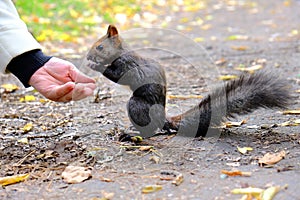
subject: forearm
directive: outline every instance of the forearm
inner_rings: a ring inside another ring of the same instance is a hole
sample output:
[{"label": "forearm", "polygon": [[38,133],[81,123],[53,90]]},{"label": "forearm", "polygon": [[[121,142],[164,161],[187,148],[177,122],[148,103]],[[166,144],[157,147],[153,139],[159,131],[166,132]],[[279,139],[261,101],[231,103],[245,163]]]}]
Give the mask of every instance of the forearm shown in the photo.
[{"label": "forearm", "polygon": [[[0,3],[0,53],[1,57],[0,62],[0,72],[4,72],[6,68],[12,59],[24,53],[32,50],[41,48],[39,44],[29,32],[24,22],[20,19],[18,14],[11,0],[1,0]],[[21,68],[24,66],[18,66]]]}]

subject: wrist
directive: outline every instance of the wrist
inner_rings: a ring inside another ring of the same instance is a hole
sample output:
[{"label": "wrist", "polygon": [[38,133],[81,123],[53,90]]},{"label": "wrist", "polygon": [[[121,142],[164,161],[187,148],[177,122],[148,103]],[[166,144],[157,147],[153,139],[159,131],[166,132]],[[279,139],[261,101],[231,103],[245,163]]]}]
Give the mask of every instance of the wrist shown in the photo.
[{"label": "wrist", "polygon": [[8,64],[7,69],[19,79],[25,87],[29,87],[29,81],[32,75],[47,62],[48,62],[51,57],[49,56],[44,55],[42,51],[38,49],[30,51],[29,51],[22,54],[12,59],[10,63]]}]

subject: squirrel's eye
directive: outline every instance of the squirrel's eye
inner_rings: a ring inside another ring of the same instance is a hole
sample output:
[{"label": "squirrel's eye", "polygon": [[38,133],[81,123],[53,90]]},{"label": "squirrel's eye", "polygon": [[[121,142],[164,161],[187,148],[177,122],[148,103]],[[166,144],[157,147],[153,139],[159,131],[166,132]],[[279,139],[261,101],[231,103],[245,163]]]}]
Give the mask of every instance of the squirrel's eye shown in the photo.
[{"label": "squirrel's eye", "polygon": [[103,45],[100,45],[95,48],[100,51],[103,50]]}]

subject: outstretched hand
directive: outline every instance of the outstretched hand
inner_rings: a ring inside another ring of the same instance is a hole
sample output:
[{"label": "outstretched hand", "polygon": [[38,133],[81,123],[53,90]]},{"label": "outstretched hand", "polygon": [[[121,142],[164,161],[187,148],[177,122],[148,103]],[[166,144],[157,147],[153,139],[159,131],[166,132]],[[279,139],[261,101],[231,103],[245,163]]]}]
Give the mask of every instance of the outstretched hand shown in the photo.
[{"label": "outstretched hand", "polygon": [[71,63],[67,61],[54,57],[53,57],[42,67],[33,74],[28,83],[32,86],[45,97],[51,100],[61,102],[67,102],[73,100],[79,100],[84,98],[93,94],[94,89],[96,88],[95,81],[91,78],[83,74]]}]

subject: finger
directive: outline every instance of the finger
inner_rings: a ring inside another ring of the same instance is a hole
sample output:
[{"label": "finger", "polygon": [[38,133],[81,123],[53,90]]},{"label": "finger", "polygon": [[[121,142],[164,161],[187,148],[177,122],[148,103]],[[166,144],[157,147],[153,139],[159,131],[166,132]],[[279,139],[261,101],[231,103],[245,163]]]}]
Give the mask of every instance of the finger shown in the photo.
[{"label": "finger", "polygon": [[88,83],[82,84],[84,83],[78,83],[77,85],[76,83],[75,89],[74,87],[72,99],[76,101],[79,100],[80,100],[87,97],[87,96],[91,96],[92,95],[94,90],[96,87],[96,85],[92,83]]},{"label": "finger", "polygon": [[70,75],[72,80],[78,83],[95,83],[95,80],[86,75],[81,72],[75,67],[70,67]]},{"label": "finger", "polygon": [[71,101],[72,99],[72,92],[75,86],[75,83],[71,82],[69,82],[63,85],[53,87],[46,97],[50,99],[55,101],[64,102]]}]

